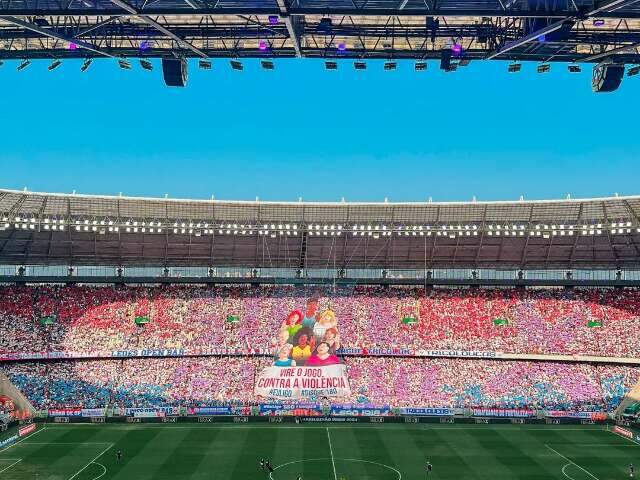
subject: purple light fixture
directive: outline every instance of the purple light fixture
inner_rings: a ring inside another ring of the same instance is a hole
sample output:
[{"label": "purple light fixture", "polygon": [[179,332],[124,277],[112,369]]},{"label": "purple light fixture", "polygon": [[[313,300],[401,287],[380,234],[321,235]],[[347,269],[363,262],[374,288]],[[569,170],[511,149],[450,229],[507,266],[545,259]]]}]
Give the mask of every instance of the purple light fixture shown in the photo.
[{"label": "purple light fixture", "polygon": [[150,48],[151,44],[151,42],[149,41],[142,41],[139,46],[140,50],[146,50]]},{"label": "purple light fixture", "polygon": [[262,52],[263,51],[267,50],[267,42],[265,41],[260,41],[259,44],[259,48]]},{"label": "purple light fixture", "polygon": [[69,43],[68,48],[70,50],[76,50],[78,48],[77,44],[73,43]]},{"label": "purple light fixture", "polygon": [[339,43],[338,46],[338,51],[343,52],[346,50],[346,46],[345,43]]},{"label": "purple light fixture", "polygon": [[452,53],[456,56],[458,56],[462,54],[463,48],[462,50],[462,45],[458,43],[454,43],[452,47],[451,46]]},{"label": "purple light fixture", "polygon": [[278,24],[279,20],[279,17],[276,15],[271,15],[268,17],[269,23],[269,24],[274,25]]},{"label": "purple light fixture", "polygon": [[594,20],[593,21],[593,26],[600,27],[605,25],[605,20],[603,19],[596,19]]}]

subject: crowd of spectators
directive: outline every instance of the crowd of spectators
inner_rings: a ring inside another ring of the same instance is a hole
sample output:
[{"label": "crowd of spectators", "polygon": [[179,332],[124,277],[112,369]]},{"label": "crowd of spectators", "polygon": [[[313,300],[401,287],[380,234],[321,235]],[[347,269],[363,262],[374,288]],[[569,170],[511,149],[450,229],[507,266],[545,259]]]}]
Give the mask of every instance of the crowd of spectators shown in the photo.
[{"label": "crowd of spectators", "polygon": [[[308,328],[319,341],[331,337],[326,347],[332,356],[338,348],[407,348],[412,351],[454,349],[526,354],[577,354],[631,358],[640,357],[640,289],[505,289],[459,288],[441,289],[357,287],[347,288],[219,286],[215,287],[179,286],[143,287],[30,286],[26,287],[0,287],[0,355],[21,353],[72,352],[99,356],[117,350],[180,348],[193,357],[39,362],[4,362],[0,367],[37,408],[77,405],[89,408],[105,406],[205,406],[217,402],[257,403],[252,389],[257,373],[274,362],[274,358],[254,356],[196,356],[212,349],[227,348],[249,353],[254,349],[281,350],[295,328]],[[353,395],[340,401],[358,404],[437,407],[481,407],[613,410],[638,379],[640,367],[569,363],[425,358],[358,357],[345,356]],[[309,310],[310,298],[316,306]]]},{"label": "crowd of spectators", "polygon": [[[617,406],[626,392],[637,382],[640,375],[640,367],[561,363],[488,360],[351,357],[346,360],[352,396],[335,401],[351,404],[398,407],[519,408],[570,410],[610,411]],[[150,358],[140,359],[5,363],[1,368],[38,409],[66,406],[96,407],[203,406],[224,403],[252,404],[264,400],[253,396],[254,376],[271,361],[263,357],[205,357],[201,358]]]},{"label": "crowd of spectators", "polygon": [[[308,298],[318,297],[318,316],[331,309],[340,325],[340,342],[343,347],[478,350],[509,353],[574,354],[625,357],[638,357],[640,353],[640,289],[495,289],[473,288],[437,289],[357,287],[318,290],[307,287],[254,287],[246,286],[198,287],[194,286],[128,287],[33,286],[33,287],[0,287],[0,353],[60,351],[83,352],[109,352],[115,350],[181,348],[196,352],[212,348],[270,348],[277,344],[276,332],[291,312],[304,310]],[[136,325],[135,317],[146,317],[150,321],[144,325]],[[41,325],[41,318],[55,317],[52,325]],[[402,318],[416,318],[412,325],[403,323]],[[239,318],[237,323],[228,323],[229,316]]]}]

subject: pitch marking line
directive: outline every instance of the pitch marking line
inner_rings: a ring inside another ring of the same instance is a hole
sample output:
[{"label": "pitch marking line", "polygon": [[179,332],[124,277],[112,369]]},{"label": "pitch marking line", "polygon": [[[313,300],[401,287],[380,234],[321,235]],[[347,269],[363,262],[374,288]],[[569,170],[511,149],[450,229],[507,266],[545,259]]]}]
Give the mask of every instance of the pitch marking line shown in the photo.
[{"label": "pitch marking line", "polygon": [[97,480],[99,479],[107,473],[107,470],[105,466],[99,463],[95,462],[92,462],[96,465],[98,465],[103,468],[103,473],[93,479],[93,480]]},{"label": "pitch marking line", "polygon": [[335,462],[332,450],[331,438],[330,437],[329,428],[327,427],[326,429],[328,441],[330,449],[330,453],[332,462],[334,475],[334,479],[337,480],[337,475],[336,471]]},{"label": "pitch marking line", "polygon": [[38,430],[34,433],[28,435],[22,439],[8,446],[1,450],[0,449],[0,453],[1,453],[21,443],[29,438],[30,438],[46,430],[46,427],[41,428],[43,429]]},{"label": "pitch marking line", "polygon": [[[547,448],[562,458],[580,469],[591,477],[595,480],[599,480],[598,478],[587,470],[568,458],[551,447],[549,445],[545,444],[546,449]],[[566,473],[565,476],[567,476]]]},{"label": "pitch marking line", "polygon": [[636,440],[632,438],[626,437],[612,430],[608,430],[610,431],[614,434],[633,443],[637,445],[640,445],[640,443],[636,441]]},{"label": "pitch marking line", "polygon": [[[57,429],[91,427],[97,428],[96,425],[100,425],[102,428],[117,429],[151,429],[155,428],[178,429],[231,429],[235,430],[248,429],[323,429],[328,428],[323,426],[315,426],[306,423],[298,426],[289,426],[275,425],[271,426],[259,425],[250,426],[236,425],[207,425],[196,423],[192,426],[182,426],[171,424],[143,425],[139,424],[121,425],[115,425],[111,424],[106,427],[102,424],[88,424],[81,423],[77,424],[64,424],[50,425],[49,429]],[[556,425],[551,425],[547,427],[537,428],[521,428],[516,425],[506,427],[497,427],[489,426],[490,430],[521,431],[549,431],[555,428],[560,431],[600,431],[604,432],[607,430],[600,428],[560,428]],[[409,427],[409,425],[397,426],[389,424],[383,424],[382,428],[392,430],[404,430],[408,427],[424,430],[476,430],[487,427],[487,425],[479,425],[475,427],[428,427],[423,424],[415,427]],[[381,425],[377,424],[343,425],[337,423],[330,426],[335,430],[356,428],[360,429],[375,428],[381,428]]]},{"label": "pitch marking line", "polygon": [[[395,468],[388,465],[372,461],[365,460],[359,459],[342,459],[338,458],[339,461],[347,461],[354,462],[367,463],[379,466],[395,472],[398,476],[397,480],[402,480],[402,475],[400,471]],[[330,458],[316,458],[312,459],[307,459],[297,460],[289,462],[279,465],[274,468],[274,471],[286,466],[294,464],[309,462],[330,460]],[[269,477],[270,480],[275,480],[270,472]]]},{"label": "pitch marking line", "polygon": [[563,466],[561,472],[562,470],[563,475],[571,480],[575,480],[575,479],[566,473],[565,470],[568,467],[572,465],[570,463]]},{"label": "pitch marking line", "polygon": [[22,459],[19,459],[17,460],[8,466],[1,470],[0,469],[0,473],[2,473],[9,469],[18,463],[22,461]]},{"label": "pitch marking line", "polygon": [[47,445],[51,446],[60,445],[108,445],[113,443],[111,442],[60,442],[53,441],[49,442],[28,442],[23,445]]},{"label": "pitch marking line", "polygon": [[81,469],[68,479],[72,480],[75,478],[87,468],[92,464],[96,462],[99,458],[109,450],[116,444],[112,443],[110,445],[94,458]]}]

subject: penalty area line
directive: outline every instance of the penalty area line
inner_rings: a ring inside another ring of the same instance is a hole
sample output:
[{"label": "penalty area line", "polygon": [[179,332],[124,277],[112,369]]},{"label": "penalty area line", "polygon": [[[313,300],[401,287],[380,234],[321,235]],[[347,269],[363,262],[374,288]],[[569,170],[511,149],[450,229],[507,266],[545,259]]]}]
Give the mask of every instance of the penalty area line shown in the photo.
[{"label": "penalty area line", "polygon": [[[598,478],[587,470],[576,463],[553,448],[546,444],[545,443],[545,447],[571,464],[572,464],[577,467],[588,475],[595,480],[599,480]],[[567,476],[565,472],[563,470],[563,475],[564,473],[566,477]]]},{"label": "penalty area line", "polygon": [[46,427],[41,428],[43,429],[38,430],[35,432],[30,434],[10,445],[1,450],[0,449],[0,453],[4,452],[9,449],[16,446],[17,445],[34,436],[46,430]]},{"label": "penalty area line", "polygon": [[[81,469],[68,479],[68,480],[72,480],[75,478],[92,464],[96,463],[97,460],[115,445],[116,444],[112,443],[110,445],[94,458]],[[105,472],[106,474],[106,470],[105,468]]]},{"label": "penalty area line", "polygon": [[9,469],[18,463],[22,461],[22,459],[19,459],[17,460],[8,466],[0,470],[0,473],[2,473]]}]

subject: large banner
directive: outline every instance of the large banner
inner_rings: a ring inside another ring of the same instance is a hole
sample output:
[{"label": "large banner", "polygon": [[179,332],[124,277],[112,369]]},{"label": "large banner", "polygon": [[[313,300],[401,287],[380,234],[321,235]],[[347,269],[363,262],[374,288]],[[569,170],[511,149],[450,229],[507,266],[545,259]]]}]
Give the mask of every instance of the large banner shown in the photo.
[{"label": "large banner", "polygon": [[341,342],[336,315],[328,304],[321,308],[319,297],[313,296],[306,301],[305,309],[292,310],[282,322],[276,336],[273,354],[273,364],[260,372],[255,381],[255,393],[258,397],[281,400],[321,400],[325,398],[334,398],[347,397],[351,394],[346,367],[339,356]]},{"label": "large banner", "polygon": [[350,389],[347,374],[346,365],[340,364],[322,367],[278,367],[274,366],[265,368],[260,374],[256,381],[255,394],[260,397],[279,399],[319,399],[323,397],[350,397]]},{"label": "large banner", "polygon": [[526,418],[535,416],[535,411],[528,409],[511,409],[489,408],[475,408],[471,410],[474,417],[497,417],[520,418]]},{"label": "large banner", "polygon": [[403,415],[430,416],[451,416],[456,413],[453,409],[447,408],[400,408],[400,414]]}]

